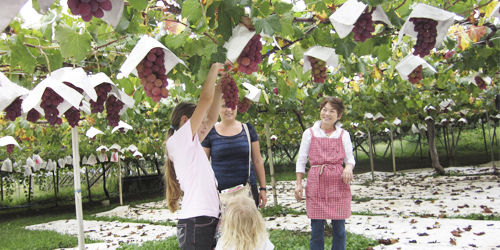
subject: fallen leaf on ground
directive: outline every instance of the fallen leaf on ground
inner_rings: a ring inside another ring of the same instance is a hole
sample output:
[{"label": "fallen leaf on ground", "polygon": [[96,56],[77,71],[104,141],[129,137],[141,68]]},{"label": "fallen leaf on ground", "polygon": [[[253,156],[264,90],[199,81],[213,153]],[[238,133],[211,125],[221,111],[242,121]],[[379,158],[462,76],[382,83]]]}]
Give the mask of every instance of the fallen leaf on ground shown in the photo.
[{"label": "fallen leaf on ground", "polygon": [[462,229],[465,231],[470,231],[472,228],[470,224],[468,227]]},{"label": "fallen leaf on ground", "polygon": [[473,233],[476,235],[480,236],[486,234],[484,232],[481,232],[477,233]]},{"label": "fallen leaf on ground", "polygon": [[456,240],[454,238],[450,238],[450,244],[455,245],[456,245]]},{"label": "fallen leaf on ground", "polygon": [[430,236],[425,232],[423,233],[418,233],[419,236]]}]

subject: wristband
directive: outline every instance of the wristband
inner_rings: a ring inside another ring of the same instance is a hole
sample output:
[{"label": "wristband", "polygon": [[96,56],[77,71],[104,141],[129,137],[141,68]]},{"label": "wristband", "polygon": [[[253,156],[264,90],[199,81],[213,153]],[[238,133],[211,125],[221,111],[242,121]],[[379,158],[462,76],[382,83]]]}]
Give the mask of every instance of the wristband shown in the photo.
[{"label": "wristband", "polygon": [[267,193],[267,188],[265,187],[259,187],[259,191],[266,191]]}]

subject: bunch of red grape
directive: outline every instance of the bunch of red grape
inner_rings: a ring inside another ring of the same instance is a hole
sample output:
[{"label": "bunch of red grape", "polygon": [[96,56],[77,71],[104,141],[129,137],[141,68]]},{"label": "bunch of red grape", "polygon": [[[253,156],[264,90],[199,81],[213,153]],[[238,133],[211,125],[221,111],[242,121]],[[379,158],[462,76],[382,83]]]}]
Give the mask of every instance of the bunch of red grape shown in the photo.
[{"label": "bunch of red grape", "polygon": [[120,119],[119,111],[123,108],[124,104],[121,100],[120,100],[114,95],[110,95],[106,102],[107,119],[108,121],[109,126],[113,127],[118,126]]},{"label": "bunch of red grape", "polygon": [[13,144],[9,144],[5,147],[7,148],[7,153],[10,154],[13,152],[15,145]]},{"label": "bunch of red grape", "polygon": [[279,95],[278,88],[276,87],[273,88],[273,93],[277,95]]},{"label": "bunch of red grape", "polygon": [[147,96],[152,98],[153,102],[159,102],[162,98],[166,98],[169,96],[169,92],[167,88],[168,83],[164,63],[164,52],[162,48],[152,48],[149,52],[145,58],[138,64],[136,68],[140,79],[141,80],[141,84],[144,88]]},{"label": "bunch of red grape", "polygon": [[109,83],[101,83],[101,84],[95,87],[94,88],[98,97],[96,101],[90,100],[90,104],[91,108],[92,108],[91,113],[102,113],[104,110],[104,104],[106,101],[108,97],[108,93],[112,90],[111,84]]},{"label": "bunch of red grape", "polygon": [[376,8],[377,7],[373,7],[370,12],[369,10],[368,12],[368,8],[359,16],[358,20],[354,23],[354,27],[352,31],[354,34],[354,41],[366,42],[366,39],[373,37],[371,33],[375,31],[375,29],[373,26],[374,21],[372,20],[372,16],[373,12]]},{"label": "bunch of red grape", "polygon": [[84,21],[89,22],[94,15],[96,18],[102,18],[104,14],[104,11],[112,11],[112,3],[108,0],[68,0],[67,4],[71,11],[73,15],[80,15]]},{"label": "bunch of red grape", "polygon": [[26,120],[33,123],[37,123],[38,119],[40,119],[40,113],[36,110],[34,108],[32,109],[28,112]]},{"label": "bunch of red grape", "polygon": [[420,65],[414,69],[410,75],[408,75],[409,81],[413,84],[417,84],[421,79],[422,81],[422,75],[421,77],[422,69],[422,65]]},{"label": "bunch of red grape", "polygon": [[59,112],[58,108],[57,110],[58,105],[65,101],[62,97],[49,87],[47,87],[44,92],[41,99],[42,99],[40,106],[44,111],[45,113],[45,118],[49,123],[52,126],[56,124],[60,125],[62,122],[62,120],[59,116],[58,118]]},{"label": "bunch of red grape", "polygon": [[314,82],[319,83],[324,83],[324,82],[326,78],[326,62],[322,60],[313,57],[309,57],[309,61],[311,65],[312,69],[313,79],[314,77]]},{"label": "bunch of red grape", "polygon": [[422,57],[430,54],[430,50],[432,50],[436,43],[437,31],[436,27],[438,23],[438,21],[426,18],[410,18],[410,20],[414,25],[414,32],[418,32],[417,37],[417,43],[413,46],[414,50],[413,54]]},{"label": "bunch of red grape", "polygon": [[487,86],[485,81],[479,76],[475,76],[475,78],[474,79],[478,87],[483,90],[487,90],[486,89]]},{"label": "bunch of red grape", "polygon": [[243,73],[249,75],[253,73],[258,71],[258,64],[262,62],[261,49],[262,51],[261,35],[254,35],[250,41],[247,44],[238,58],[237,62],[239,66],[238,70]]},{"label": "bunch of red grape", "polygon": [[225,74],[220,80],[221,87],[223,96],[221,97],[223,98],[225,102],[225,106],[232,109],[233,110],[235,110],[238,104],[239,98],[238,93],[239,91],[233,78],[230,74]]},{"label": "bunch of red grape", "polygon": [[243,98],[243,100],[239,101],[238,106],[238,111],[242,113],[243,113],[247,112],[250,107],[251,103],[251,99],[250,101],[247,97]]},{"label": "bunch of red grape", "polygon": [[70,126],[73,127],[78,126],[78,123],[80,119],[80,110],[74,107],[69,108],[64,114]]},{"label": "bunch of red grape", "polygon": [[12,121],[15,121],[16,118],[21,116],[22,114],[21,109],[22,99],[19,98],[21,97],[17,97],[11,104],[4,109],[5,115],[5,119],[8,119]]}]

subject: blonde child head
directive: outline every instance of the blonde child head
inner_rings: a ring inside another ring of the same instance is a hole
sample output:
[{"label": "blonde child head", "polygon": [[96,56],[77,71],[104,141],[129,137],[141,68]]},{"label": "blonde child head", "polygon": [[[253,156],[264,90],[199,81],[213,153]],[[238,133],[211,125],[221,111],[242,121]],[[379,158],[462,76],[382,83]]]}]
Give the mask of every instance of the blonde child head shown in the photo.
[{"label": "blonde child head", "polygon": [[255,201],[247,196],[241,195],[230,198],[224,210],[221,223],[222,233],[219,243],[222,247],[222,249],[227,249],[231,248],[241,250],[254,250],[262,247],[269,235],[266,230],[265,221],[255,205]]}]

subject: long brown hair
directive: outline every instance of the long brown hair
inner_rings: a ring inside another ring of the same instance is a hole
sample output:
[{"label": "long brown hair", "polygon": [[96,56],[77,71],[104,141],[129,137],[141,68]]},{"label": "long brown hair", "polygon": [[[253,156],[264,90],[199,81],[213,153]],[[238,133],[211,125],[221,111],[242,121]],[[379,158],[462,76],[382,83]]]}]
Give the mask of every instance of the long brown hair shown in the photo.
[{"label": "long brown hair", "polygon": [[[173,162],[168,158],[165,164],[164,169],[166,184],[166,196],[167,202],[170,212],[174,212],[178,210],[179,206],[178,201],[182,193],[179,182],[178,182]],[[168,130],[166,141],[173,135],[175,131],[179,129],[181,125],[181,119],[184,115],[190,119],[195,110],[197,105],[192,103],[182,102],[177,105],[172,112],[170,119],[171,126]],[[168,157],[168,151],[166,147],[165,152]]]}]

